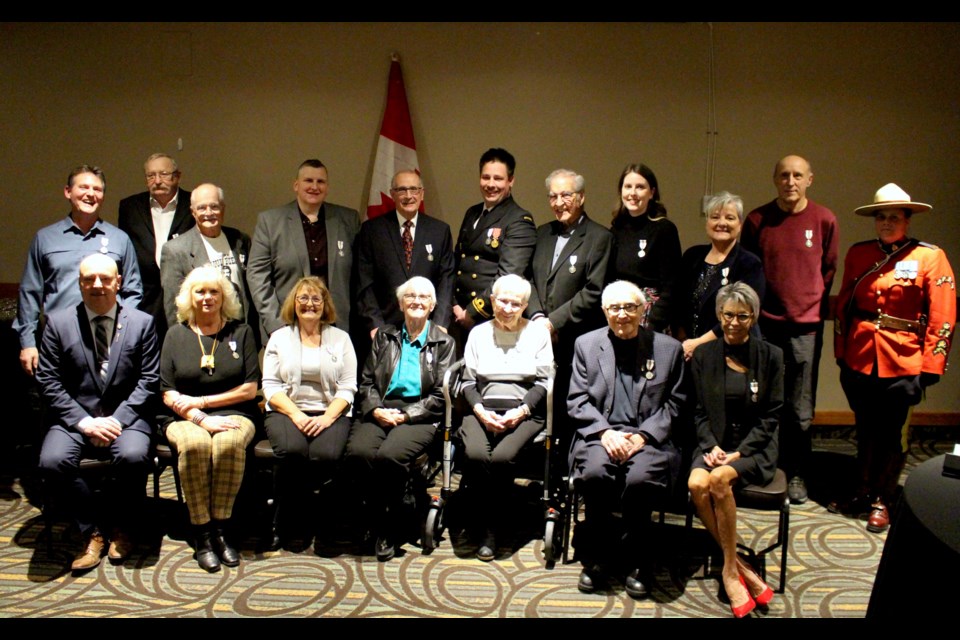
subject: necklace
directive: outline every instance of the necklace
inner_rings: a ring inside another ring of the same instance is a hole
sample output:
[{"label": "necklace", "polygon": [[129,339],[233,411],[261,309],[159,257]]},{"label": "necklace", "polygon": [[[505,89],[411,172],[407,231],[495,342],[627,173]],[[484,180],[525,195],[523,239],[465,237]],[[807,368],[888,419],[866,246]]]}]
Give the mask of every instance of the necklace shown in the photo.
[{"label": "necklace", "polygon": [[212,376],[215,368],[215,357],[214,355],[218,345],[219,333],[223,326],[223,322],[221,318],[220,324],[214,336],[212,348],[208,355],[204,349],[201,338],[202,334],[199,327],[195,325],[194,330],[197,335],[199,347],[201,351],[200,368],[207,369],[208,375]]}]

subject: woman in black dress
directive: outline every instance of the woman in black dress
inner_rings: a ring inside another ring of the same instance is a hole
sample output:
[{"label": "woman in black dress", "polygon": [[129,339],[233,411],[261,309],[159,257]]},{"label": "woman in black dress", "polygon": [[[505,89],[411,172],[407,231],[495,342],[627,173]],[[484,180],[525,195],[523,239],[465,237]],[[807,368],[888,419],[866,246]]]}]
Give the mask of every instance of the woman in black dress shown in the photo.
[{"label": "woman in black dress", "polygon": [[618,187],[621,204],[614,210],[611,231],[614,237],[611,281],[628,280],[641,288],[649,301],[643,321],[644,325],[656,331],[668,331],[672,321],[674,298],[674,283],[680,267],[681,249],[677,228],[667,217],[667,210],[661,202],[657,178],[649,167],[640,163],[628,165],[621,174]]},{"label": "woman in black dress", "polygon": [[253,439],[260,413],[255,399],[260,375],[254,331],[241,321],[242,311],[233,285],[220,269],[203,265],[187,274],[176,298],[178,324],[171,327],[166,334],[161,354],[161,387],[165,408],[158,421],[168,441],[178,454],[178,468],[191,523],[196,531],[196,558],[200,567],[209,572],[219,571],[221,565],[238,566],[241,557],[224,537],[244,471],[247,447]]},{"label": "woman in black dress", "polygon": [[[698,346],[719,338],[722,334],[721,325],[716,322],[715,304],[717,293],[721,287],[733,282],[744,282],[753,288],[762,302],[765,290],[765,279],[760,258],[742,247],[739,242],[744,216],[743,203],[741,197],[722,190],[709,199],[704,208],[706,231],[710,244],[692,246],[683,253],[679,290],[678,311],[674,336],[683,343],[685,359],[689,360]],[[756,324],[753,329],[753,337],[761,337]]]},{"label": "woman in black dress", "polygon": [[723,286],[717,295],[716,312],[723,329],[724,338],[707,344],[695,351],[693,358],[693,376],[697,399],[695,421],[699,444],[694,453],[688,485],[700,519],[722,549],[724,558],[722,580],[734,615],[739,618],[748,614],[758,604],[767,605],[774,593],[737,554],[736,507],[732,488],[736,484],[768,484],[775,474],[777,461],[777,436],[780,412],[783,402],[783,355],[780,349],[750,335],[750,329],[758,320],[760,305],[756,292],[743,282]]}]

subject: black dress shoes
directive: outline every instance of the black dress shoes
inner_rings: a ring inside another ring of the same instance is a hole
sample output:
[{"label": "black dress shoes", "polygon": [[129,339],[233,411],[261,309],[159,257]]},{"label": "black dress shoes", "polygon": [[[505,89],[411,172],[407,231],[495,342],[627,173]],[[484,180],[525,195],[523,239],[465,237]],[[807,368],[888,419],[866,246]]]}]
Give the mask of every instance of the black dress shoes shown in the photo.
[{"label": "black dress shoes", "polygon": [[649,589],[646,583],[649,580],[643,576],[639,569],[634,569],[631,573],[627,575],[624,582],[625,590],[629,596],[635,599],[646,598],[649,594]]},{"label": "black dress shoes", "polygon": [[375,551],[377,560],[381,562],[386,562],[395,557],[396,551],[396,546],[390,539],[384,536],[377,537]]},{"label": "black dress shoes", "polygon": [[222,524],[218,523],[215,527],[213,538],[213,547],[222,564],[229,567],[237,567],[240,563],[240,557],[237,551],[226,541]]},{"label": "black dress shoes", "polygon": [[207,572],[212,573],[219,571],[221,567],[220,560],[213,547],[212,536],[209,530],[204,530],[198,533],[196,545],[196,551],[195,556],[199,566]]},{"label": "black dress shoes", "polygon": [[589,567],[584,567],[581,572],[578,581],[578,590],[583,593],[590,594],[594,593],[599,590],[606,588],[606,581],[601,570],[597,565]]}]

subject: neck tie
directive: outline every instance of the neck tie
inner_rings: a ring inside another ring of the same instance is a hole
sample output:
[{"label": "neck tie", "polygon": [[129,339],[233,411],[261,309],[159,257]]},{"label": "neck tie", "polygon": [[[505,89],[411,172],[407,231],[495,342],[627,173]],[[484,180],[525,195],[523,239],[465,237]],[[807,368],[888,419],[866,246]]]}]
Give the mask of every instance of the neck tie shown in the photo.
[{"label": "neck tie", "polygon": [[406,268],[409,270],[412,262],[413,244],[413,240],[411,231],[412,221],[409,220],[403,223],[402,241],[405,257]]},{"label": "neck tie", "polygon": [[97,362],[101,377],[105,381],[108,366],[109,356],[109,341],[107,333],[107,325],[110,317],[101,315],[94,318],[95,328],[95,338]]}]

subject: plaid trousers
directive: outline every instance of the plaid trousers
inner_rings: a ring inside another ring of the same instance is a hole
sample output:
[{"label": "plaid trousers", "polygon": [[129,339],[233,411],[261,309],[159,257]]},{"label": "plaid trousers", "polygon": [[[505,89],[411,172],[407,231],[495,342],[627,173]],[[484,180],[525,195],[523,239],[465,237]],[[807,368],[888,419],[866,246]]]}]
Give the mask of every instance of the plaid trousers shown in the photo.
[{"label": "plaid trousers", "polygon": [[178,468],[192,525],[206,525],[211,519],[226,520],[231,517],[233,505],[241,484],[245,466],[246,450],[255,435],[255,426],[249,419],[239,416],[232,416],[241,422],[242,427],[213,434],[189,421],[177,421],[167,426],[166,435],[168,440],[178,453]]}]

